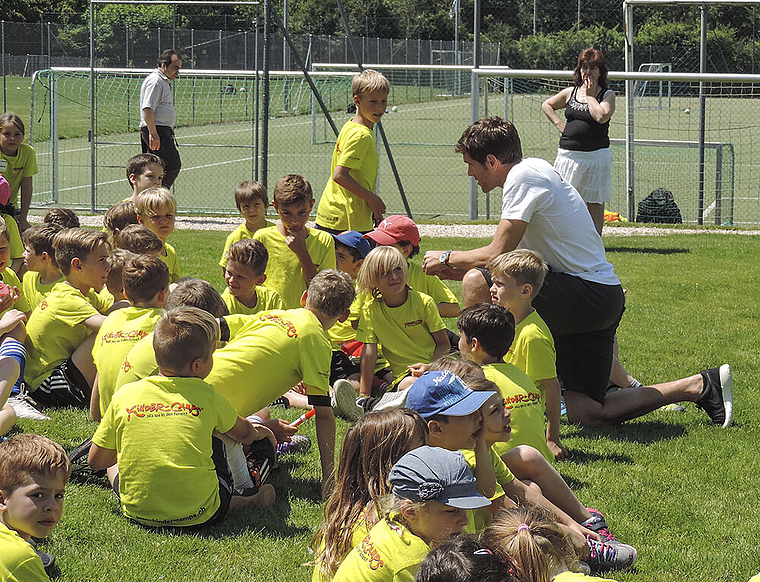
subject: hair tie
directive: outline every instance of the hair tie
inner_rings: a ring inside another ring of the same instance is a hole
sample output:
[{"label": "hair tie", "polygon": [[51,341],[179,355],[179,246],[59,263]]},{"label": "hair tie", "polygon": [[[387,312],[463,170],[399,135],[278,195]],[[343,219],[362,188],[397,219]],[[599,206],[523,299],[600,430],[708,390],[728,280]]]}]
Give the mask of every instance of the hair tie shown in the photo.
[{"label": "hair tie", "polygon": [[481,549],[476,550],[472,553],[475,555],[493,555],[493,552],[489,549],[485,548],[481,548]]},{"label": "hair tie", "polygon": [[527,524],[523,523],[522,523],[518,526],[517,531],[519,533],[523,531],[527,531],[530,532],[530,528]]}]

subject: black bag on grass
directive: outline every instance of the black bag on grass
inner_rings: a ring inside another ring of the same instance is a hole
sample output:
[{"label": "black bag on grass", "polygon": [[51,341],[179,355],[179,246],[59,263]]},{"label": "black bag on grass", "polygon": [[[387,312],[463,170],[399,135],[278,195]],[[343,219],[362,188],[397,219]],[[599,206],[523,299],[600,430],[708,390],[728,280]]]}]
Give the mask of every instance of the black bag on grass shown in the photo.
[{"label": "black bag on grass", "polygon": [[679,224],[683,222],[680,211],[674,200],[674,196],[669,190],[662,188],[656,188],[649,195],[639,202],[636,222],[651,223]]}]

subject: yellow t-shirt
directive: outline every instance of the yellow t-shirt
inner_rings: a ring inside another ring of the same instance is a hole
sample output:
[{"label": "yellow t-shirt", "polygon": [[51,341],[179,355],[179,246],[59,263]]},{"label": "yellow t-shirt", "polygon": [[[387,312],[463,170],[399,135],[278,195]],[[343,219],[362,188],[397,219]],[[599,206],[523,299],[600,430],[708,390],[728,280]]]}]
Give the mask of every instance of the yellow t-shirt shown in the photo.
[{"label": "yellow t-shirt", "polygon": [[330,328],[327,331],[332,344],[332,349],[335,351],[339,350],[341,345],[349,341],[356,339],[356,330],[351,322],[358,322],[364,299],[359,297],[358,291],[351,305],[349,318],[343,322],[337,322]]},{"label": "yellow t-shirt", "polygon": [[384,519],[376,524],[360,544],[356,545],[343,562],[333,578],[333,582],[413,582],[419,566],[431,548],[420,538],[412,533],[409,529],[388,519]]},{"label": "yellow t-shirt", "polygon": [[[219,264],[223,269],[227,263],[226,254],[231,245],[241,240],[253,238],[253,235],[257,230],[252,231],[247,228],[245,221],[227,237]],[[270,221],[265,221],[264,229],[275,225]]]},{"label": "yellow t-shirt", "polygon": [[409,288],[407,300],[399,307],[389,308],[381,298],[366,303],[361,313],[356,339],[365,343],[378,343],[383,345],[383,354],[390,364],[393,374],[397,377],[407,372],[407,366],[421,362],[427,363],[431,361],[435,348],[435,342],[431,334],[443,330],[445,326],[439,314],[436,304],[432,298]]},{"label": "yellow t-shirt", "polygon": [[20,230],[16,221],[10,214],[2,214],[7,230],[10,246],[10,255],[11,259],[15,259],[23,257],[24,247],[20,234]]},{"label": "yellow t-shirt", "polygon": [[65,281],[55,285],[50,294],[34,309],[27,323],[27,338],[25,342],[27,353],[27,361],[24,379],[34,390],[44,381],[54,368],[69,358],[91,331],[81,323],[91,317],[105,312],[111,307],[112,302],[105,301],[91,288],[86,296]]},{"label": "yellow t-shirt", "polygon": [[199,378],[153,376],[125,386],[116,392],[92,439],[97,446],[117,451],[119,470],[119,495],[124,515],[148,526],[190,526],[207,522],[220,506],[219,483],[212,459],[212,434],[214,430],[224,433],[232,429],[237,419],[235,411],[226,399]]},{"label": "yellow t-shirt", "polygon": [[505,406],[511,413],[511,434],[508,442],[500,442],[493,445],[497,452],[501,455],[519,445],[529,445],[537,449],[550,463],[555,460],[546,442],[545,423],[545,406],[542,402],[541,394],[530,379],[527,374],[513,365],[501,362],[483,366],[483,371],[486,377],[497,385],[501,394],[505,400]]},{"label": "yellow t-shirt", "polygon": [[0,523],[0,580],[4,582],[49,582],[49,578],[45,572],[41,561],[30,544],[26,541],[15,531]]},{"label": "yellow t-shirt", "polygon": [[414,262],[408,262],[409,268],[407,282],[415,290],[430,296],[436,304],[443,303],[450,303],[459,305],[457,298],[441,279],[436,276],[426,274],[420,265]]},{"label": "yellow t-shirt", "polygon": [[160,254],[159,258],[168,266],[170,274],[170,282],[175,283],[182,278],[181,270],[178,257],[176,251],[173,246],[168,243],[165,243],[165,250],[166,254]]},{"label": "yellow t-shirt", "polygon": [[760,582],[760,573],[758,573],[749,580],[749,582]]},{"label": "yellow t-shirt", "polygon": [[154,328],[162,313],[161,308],[144,308],[131,306],[126,308],[119,309],[108,315],[98,331],[92,353],[98,373],[98,386],[101,416],[104,414],[116,389],[116,382],[121,364],[134,345],[141,339],[147,336]]},{"label": "yellow t-shirt", "polygon": [[257,297],[257,302],[255,307],[248,307],[230,294],[229,289],[225,289],[222,294],[222,298],[228,309],[230,315],[235,314],[250,315],[269,310],[283,308],[282,300],[278,292],[265,286],[257,286],[255,290]]},{"label": "yellow t-shirt", "polygon": [[341,231],[353,229],[363,233],[372,230],[374,225],[372,213],[368,204],[363,200],[336,183],[332,178],[337,165],[350,168],[350,176],[364,188],[374,193],[379,163],[374,131],[349,119],[342,128],[336,142],[332,157],[330,175],[317,209],[316,223],[321,226]]},{"label": "yellow t-shirt", "polygon": [[[514,480],[514,476],[499,455],[492,446],[489,452],[489,456],[493,464],[497,483],[494,495],[489,498],[493,501],[505,495],[503,485],[509,484]],[[486,526],[491,522],[493,515],[487,506],[474,510],[468,510],[468,524],[464,531],[468,533],[481,533]],[[474,450],[461,450],[468,465],[472,473],[475,474],[476,462]]]},{"label": "yellow t-shirt", "polygon": [[[285,309],[294,309],[300,307],[300,301],[303,293],[307,288],[300,262],[295,253],[288,248],[283,235],[282,235],[275,226],[259,230],[254,234],[253,238],[262,242],[266,246],[269,256],[267,267],[265,272],[267,276],[267,287],[272,288],[280,294]],[[316,229],[309,229],[309,234],[306,240],[306,246],[312,260],[318,271],[336,268],[336,259],[333,237],[326,232]]]},{"label": "yellow t-shirt", "polygon": [[536,311],[534,311],[515,326],[515,338],[505,358],[506,362],[514,365],[527,374],[541,393],[542,403],[545,410],[545,391],[541,381],[556,378],[556,353],[553,337],[546,324]]},{"label": "yellow t-shirt", "polygon": [[21,144],[17,152],[16,156],[9,156],[0,151],[0,174],[2,174],[10,185],[11,193],[9,202],[19,209],[19,191],[22,179],[26,177],[30,177],[38,173],[35,150],[29,144]]},{"label": "yellow t-shirt", "polygon": [[119,389],[126,384],[145,378],[149,376],[157,375],[159,371],[153,347],[153,332],[150,332],[147,336],[139,340],[130,350],[121,363],[118,373],[115,385],[115,390]]},{"label": "yellow t-shirt", "polygon": [[[0,276],[3,282],[11,287],[15,287],[18,288],[20,294],[19,298],[10,309],[16,309],[26,313],[32,310],[28,300],[23,292],[23,287],[16,274],[10,267],[6,267]],[[0,316],[8,310],[7,308],[4,312],[0,312]]]},{"label": "yellow t-shirt", "polygon": [[[584,574],[579,572],[575,572],[565,571],[551,578],[553,582],[615,582],[614,580],[601,578]],[[753,580],[749,581],[753,582]]]},{"label": "yellow t-shirt", "polygon": [[36,271],[28,271],[23,275],[22,288],[23,295],[26,299],[31,311],[41,303],[43,299],[49,295],[55,285],[64,280],[63,276],[53,282],[44,284],[40,283],[40,273]]},{"label": "yellow t-shirt", "polygon": [[[353,527],[351,542],[351,549],[360,544],[369,533],[371,527],[374,527],[375,517],[372,522],[368,522],[367,508],[365,507],[362,512],[359,520]],[[332,577],[327,577],[321,572],[320,565],[320,553],[324,551],[324,539],[315,560],[315,567],[312,576],[312,582],[328,582],[332,580]]]},{"label": "yellow t-shirt", "polygon": [[262,409],[302,380],[308,387],[308,395],[327,395],[329,391],[329,377],[332,352],[327,334],[315,315],[306,309],[299,308],[292,310],[272,310],[252,316],[233,315],[224,318],[230,330],[230,339],[224,347],[216,350],[213,356],[213,368],[206,381],[227,398],[241,416],[248,416]]}]

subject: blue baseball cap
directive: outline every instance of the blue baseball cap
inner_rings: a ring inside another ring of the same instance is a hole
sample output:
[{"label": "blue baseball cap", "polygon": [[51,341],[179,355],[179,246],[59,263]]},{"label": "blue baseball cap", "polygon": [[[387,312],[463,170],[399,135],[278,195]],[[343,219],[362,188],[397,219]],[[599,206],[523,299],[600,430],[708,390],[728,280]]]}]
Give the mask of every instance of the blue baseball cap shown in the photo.
[{"label": "blue baseball cap", "polygon": [[394,496],[419,502],[436,501],[455,508],[470,510],[488,506],[491,502],[477,491],[476,482],[462,453],[458,451],[450,451],[440,447],[422,446],[407,453],[391,468],[389,478]]},{"label": "blue baseball cap", "polygon": [[370,242],[364,238],[362,234],[354,230],[348,230],[337,235],[333,234],[335,240],[349,247],[357,250],[360,254],[362,258],[366,258],[367,254],[371,251],[372,247]]},{"label": "blue baseball cap", "polygon": [[489,391],[473,391],[467,387],[461,378],[449,371],[429,371],[422,374],[408,390],[406,401],[406,407],[415,410],[424,418],[439,414],[451,416],[465,416],[477,411],[493,393]]}]

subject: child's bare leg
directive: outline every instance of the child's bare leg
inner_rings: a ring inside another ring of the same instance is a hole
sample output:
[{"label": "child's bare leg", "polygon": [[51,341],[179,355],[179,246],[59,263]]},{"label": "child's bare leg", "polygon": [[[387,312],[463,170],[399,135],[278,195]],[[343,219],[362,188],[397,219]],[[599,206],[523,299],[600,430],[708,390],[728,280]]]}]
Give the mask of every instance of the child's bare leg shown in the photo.
[{"label": "child's bare leg", "polygon": [[404,391],[411,387],[418,378],[411,376],[407,376],[400,381],[397,386],[397,391],[400,392]]},{"label": "child's bare leg", "polygon": [[537,484],[545,497],[579,524],[584,522],[592,516],[570,489],[562,477],[545,459],[535,448],[523,445],[514,448],[507,452],[502,458],[516,478]]},{"label": "child's bare leg", "polygon": [[107,476],[112,486],[116,477],[117,475],[118,477],[119,471],[118,464],[114,464],[106,469]]},{"label": "child's bare leg", "polygon": [[82,342],[72,355],[72,361],[82,374],[87,381],[90,387],[92,387],[97,371],[92,354],[92,350],[94,345],[97,333],[93,332]]},{"label": "child's bare leg", "polygon": [[15,424],[16,418],[16,414],[13,408],[10,404],[5,404],[0,410],[0,436],[6,435]]},{"label": "child's bare leg", "polygon": [[256,494],[249,496],[245,496],[233,495],[230,502],[230,510],[235,510],[243,508],[260,507],[264,507],[273,505],[276,499],[276,495],[274,487],[268,483],[261,486],[259,490]]},{"label": "child's bare leg", "polygon": [[11,393],[12,388],[18,378],[19,372],[19,365],[13,358],[7,356],[3,357],[0,357],[0,409],[4,406]]}]

